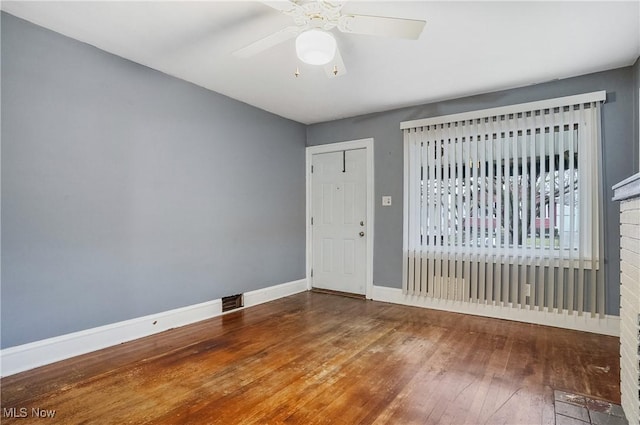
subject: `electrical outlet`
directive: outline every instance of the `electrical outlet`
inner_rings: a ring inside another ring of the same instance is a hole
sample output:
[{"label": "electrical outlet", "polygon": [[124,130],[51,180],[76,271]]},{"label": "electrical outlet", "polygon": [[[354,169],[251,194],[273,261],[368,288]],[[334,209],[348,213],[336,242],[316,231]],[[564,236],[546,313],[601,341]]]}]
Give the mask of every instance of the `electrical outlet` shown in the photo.
[{"label": "electrical outlet", "polygon": [[392,204],[392,197],[390,196],[382,196],[382,206],[391,206]]},{"label": "electrical outlet", "polygon": [[524,293],[525,297],[530,297],[531,295],[531,284],[525,284],[523,288]]}]

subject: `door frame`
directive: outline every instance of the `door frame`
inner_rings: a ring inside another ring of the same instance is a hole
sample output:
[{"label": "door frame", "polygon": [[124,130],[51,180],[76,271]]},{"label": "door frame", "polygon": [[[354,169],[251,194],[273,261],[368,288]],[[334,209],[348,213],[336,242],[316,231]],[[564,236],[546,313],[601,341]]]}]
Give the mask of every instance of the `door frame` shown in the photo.
[{"label": "door frame", "polygon": [[312,281],[311,274],[311,270],[313,255],[312,249],[311,206],[311,171],[312,155],[317,154],[335,152],[347,150],[361,149],[364,148],[366,153],[366,224],[365,229],[367,236],[366,242],[365,269],[365,297],[372,300],[373,292],[373,259],[374,237],[374,209],[375,205],[374,178],[374,138],[365,138],[356,140],[339,142],[307,147],[306,152],[306,267],[307,287],[310,291]]}]

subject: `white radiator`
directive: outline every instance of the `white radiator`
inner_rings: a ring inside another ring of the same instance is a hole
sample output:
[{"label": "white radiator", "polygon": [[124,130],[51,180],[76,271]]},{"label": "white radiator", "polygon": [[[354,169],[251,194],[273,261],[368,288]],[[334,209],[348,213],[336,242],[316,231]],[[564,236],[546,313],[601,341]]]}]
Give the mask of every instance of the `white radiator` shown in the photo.
[{"label": "white radiator", "polygon": [[419,255],[409,255],[407,261],[407,279],[405,283],[405,292],[412,295],[421,295],[435,298],[546,311],[578,313],[588,313],[593,316],[603,314],[604,297],[599,295],[599,282],[592,270],[569,267],[566,260],[561,268],[558,261],[519,257],[506,255],[493,258],[488,255],[431,255],[426,253]]}]

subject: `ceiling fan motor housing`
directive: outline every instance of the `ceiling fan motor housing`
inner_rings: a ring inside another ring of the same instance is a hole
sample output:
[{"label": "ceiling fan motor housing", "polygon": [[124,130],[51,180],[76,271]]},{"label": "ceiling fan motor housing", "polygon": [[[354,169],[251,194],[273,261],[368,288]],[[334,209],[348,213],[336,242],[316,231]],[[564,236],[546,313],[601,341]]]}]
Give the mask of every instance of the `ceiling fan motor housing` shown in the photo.
[{"label": "ceiling fan motor housing", "polygon": [[338,26],[341,15],[340,11],[342,6],[340,5],[334,5],[330,3],[322,1],[312,1],[284,12],[292,17],[296,25],[302,27],[322,29],[328,31]]}]

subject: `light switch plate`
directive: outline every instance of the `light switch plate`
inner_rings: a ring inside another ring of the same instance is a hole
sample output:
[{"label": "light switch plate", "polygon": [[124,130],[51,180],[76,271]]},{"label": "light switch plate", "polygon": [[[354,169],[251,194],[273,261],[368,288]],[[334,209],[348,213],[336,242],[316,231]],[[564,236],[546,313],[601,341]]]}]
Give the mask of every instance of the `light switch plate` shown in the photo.
[{"label": "light switch plate", "polygon": [[390,196],[382,196],[382,206],[391,206],[392,204],[392,197]]}]

